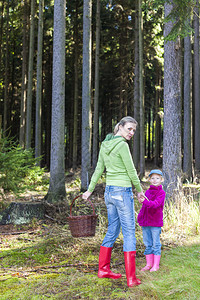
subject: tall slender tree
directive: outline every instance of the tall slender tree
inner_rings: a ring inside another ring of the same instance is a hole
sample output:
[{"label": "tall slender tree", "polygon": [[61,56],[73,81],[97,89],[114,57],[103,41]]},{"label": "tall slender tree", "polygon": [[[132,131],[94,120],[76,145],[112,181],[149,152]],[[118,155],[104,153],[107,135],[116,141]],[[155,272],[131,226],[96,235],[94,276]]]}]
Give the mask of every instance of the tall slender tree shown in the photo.
[{"label": "tall slender tree", "polygon": [[6,11],[6,34],[7,38],[6,39],[6,45],[5,62],[5,78],[4,95],[4,116],[3,121],[4,127],[3,125],[4,133],[5,133],[8,126],[8,102],[9,100],[8,95],[9,83],[8,79],[9,69],[8,71],[9,65],[9,37],[9,2],[7,2]]},{"label": "tall slender tree", "polygon": [[140,109],[140,177],[143,177],[145,172],[145,153],[144,134],[144,85],[143,80],[144,82],[143,73],[143,26],[142,9],[141,0],[138,1],[139,13],[139,19],[138,17],[139,23],[139,89]]},{"label": "tall slender tree", "polygon": [[3,32],[4,18],[3,19],[4,10],[5,0],[3,0],[2,2],[1,0],[0,6],[1,16],[2,16],[0,20],[0,80],[2,76],[1,71],[2,73],[1,63],[2,65],[2,47],[3,45],[2,40],[3,36]]},{"label": "tall slender tree", "polygon": [[28,42],[27,33],[28,13],[28,7],[27,0],[22,1],[23,9],[23,40],[22,45],[23,43],[22,58],[22,77],[21,92],[21,96],[20,115],[20,132],[19,141],[20,144],[24,149],[25,145],[25,135],[26,129],[25,131],[26,121],[26,110],[27,82],[27,56]]},{"label": "tall slender tree", "polygon": [[194,147],[195,165],[195,169],[200,172],[200,120],[199,116],[200,108],[200,65],[199,58],[200,60],[199,53],[199,49],[200,51],[199,44],[199,0],[195,0],[194,15],[194,67],[194,117]]},{"label": "tall slender tree", "polygon": [[78,98],[79,95],[78,90],[79,92],[78,85],[78,80],[79,76],[78,67],[79,52],[78,47],[79,49],[78,40],[78,1],[76,0],[75,16],[74,35],[74,102],[73,121],[73,168],[76,168],[77,166],[77,143],[78,123],[78,108],[79,100],[78,102],[79,96]]},{"label": "tall slender tree", "polygon": [[191,37],[189,34],[188,36],[184,38],[184,96],[184,121],[183,142],[183,171],[186,175],[187,179],[191,179],[192,177],[192,129],[191,114],[192,110],[191,103],[192,103],[191,98],[191,48]]},{"label": "tall slender tree", "polygon": [[93,127],[93,143],[92,160],[92,164],[93,168],[95,168],[97,161],[98,144],[99,140],[98,136],[99,130],[99,62],[100,42],[100,0],[97,0],[96,22],[96,42],[95,61],[95,84],[94,103],[94,108]]},{"label": "tall slender tree", "polygon": [[[43,16],[44,4],[44,0],[40,0],[39,3],[39,9],[38,30],[38,35],[37,56],[37,78],[36,99],[36,112],[35,133],[35,157],[38,158],[41,156],[41,136],[42,128],[41,130],[42,106],[42,61],[43,41]],[[38,160],[38,165],[41,165],[41,160]]]},{"label": "tall slender tree", "polygon": [[82,165],[81,174],[81,188],[86,191],[90,175],[91,165],[91,55],[91,40],[92,42],[91,33],[91,29],[92,7],[92,0],[84,0],[83,9],[83,68],[82,91],[82,154],[81,167]]},{"label": "tall slender tree", "polygon": [[55,203],[63,200],[66,194],[65,185],[65,118],[65,28],[66,4],[66,0],[55,0],[54,5],[54,25],[53,48],[53,80],[52,103],[52,113],[51,136],[51,149],[50,172],[50,184],[47,196],[46,197],[48,202],[52,202]]},{"label": "tall slender tree", "polygon": [[135,54],[134,59],[135,64],[134,75],[134,118],[137,120],[138,124],[136,132],[134,136],[133,147],[133,155],[135,166],[137,170],[139,169],[140,155],[140,115],[139,106],[140,108],[139,99],[139,50],[139,38],[138,33],[139,29],[138,28],[139,24],[138,19],[138,0],[136,0],[135,21],[135,41],[134,46],[135,44],[134,51],[135,49],[134,54]]},{"label": "tall slender tree", "polygon": [[1,133],[2,123],[2,115],[0,115],[0,139],[1,141],[2,131]]},{"label": "tall slender tree", "polygon": [[159,165],[160,150],[161,140],[161,118],[159,115],[160,101],[160,97],[161,79],[160,69],[157,61],[156,68],[157,73],[156,76],[157,83],[156,86],[157,86],[156,90],[155,115],[155,119],[156,123],[155,128],[155,154],[154,161],[155,165]]},{"label": "tall slender tree", "polygon": [[[163,170],[165,179],[164,183],[164,187],[167,192],[167,198],[171,197],[179,187],[179,179],[181,172],[182,167],[181,156],[181,71],[181,46],[180,39],[178,38],[174,41],[165,41],[164,48],[164,118],[163,141]],[[164,27],[164,36],[166,37],[169,33],[173,27],[173,22],[167,22]],[[165,3],[165,17],[169,15],[173,7],[173,4]]]},{"label": "tall slender tree", "polygon": [[33,70],[34,50],[34,38],[35,18],[35,0],[31,0],[31,7],[30,26],[30,32],[29,47],[29,51],[28,70],[28,81],[27,100],[27,106],[26,125],[26,149],[30,148],[31,146],[31,137],[32,117],[32,98],[33,78]]}]

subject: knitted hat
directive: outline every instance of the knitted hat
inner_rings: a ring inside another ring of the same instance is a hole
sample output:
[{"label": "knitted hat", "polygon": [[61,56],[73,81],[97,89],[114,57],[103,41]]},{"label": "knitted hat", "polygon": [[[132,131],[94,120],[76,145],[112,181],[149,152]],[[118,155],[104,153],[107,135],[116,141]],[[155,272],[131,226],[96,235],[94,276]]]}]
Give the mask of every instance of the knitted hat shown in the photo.
[{"label": "knitted hat", "polygon": [[158,170],[159,169],[154,169],[153,171],[152,169],[149,175],[149,177],[153,174],[157,174],[162,176],[163,178],[163,175],[162,171]]}]

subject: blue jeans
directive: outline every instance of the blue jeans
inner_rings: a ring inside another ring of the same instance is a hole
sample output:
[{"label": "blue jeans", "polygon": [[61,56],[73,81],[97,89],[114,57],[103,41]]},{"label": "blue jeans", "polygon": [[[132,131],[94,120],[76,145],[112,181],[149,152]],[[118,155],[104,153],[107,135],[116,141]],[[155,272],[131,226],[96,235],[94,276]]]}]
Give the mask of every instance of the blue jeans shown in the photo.
[{"label": "blue jeans", "polygon": [[154,254],[155,255],[161,255],[161,243],[160,241],[161,227],[156,227],[148,226],[146,227],[142,227],[143,235],[143,241],[146,247],[145,252],[144,250],[144,255]]},{"label": "blue jeans", "polygon": [[107,207],[108,223],[108,229],[105,237],[103,241],[102,246],[107,247],[113,247],[113,245],[119,235],[122,226],[122,232],[124,239],[123,247],[123,251],[127,252],[136,250],[135,226],[134,202],[133,195],[131,187],[107,186],[106,185],[105,194],[105,202]]}]

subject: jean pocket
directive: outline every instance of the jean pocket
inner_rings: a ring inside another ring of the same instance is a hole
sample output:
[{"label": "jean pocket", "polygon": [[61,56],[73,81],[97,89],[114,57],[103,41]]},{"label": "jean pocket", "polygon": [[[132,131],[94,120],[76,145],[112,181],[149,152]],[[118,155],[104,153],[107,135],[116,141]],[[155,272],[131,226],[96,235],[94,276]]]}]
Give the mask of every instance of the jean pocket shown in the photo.
[{"label": "jean pocket", "polygon": [[117,195],[111,195],[111,199],[121,201],[123,201],[123,195],[119,194],[115,194]]}]

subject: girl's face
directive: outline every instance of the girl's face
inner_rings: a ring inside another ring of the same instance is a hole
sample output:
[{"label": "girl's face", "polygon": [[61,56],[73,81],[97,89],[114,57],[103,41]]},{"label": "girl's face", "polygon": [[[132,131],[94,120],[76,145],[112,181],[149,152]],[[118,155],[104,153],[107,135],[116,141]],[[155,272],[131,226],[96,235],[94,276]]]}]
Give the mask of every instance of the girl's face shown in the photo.
[{"label": "girl's face", "polygon": [[157,174],[153,174],[151,175],[149,180],[152,185],[157,186],[161,185],[161,183],[163,180],[162,176]]},{"label": "girl's face", "polygon": [[119,135],[123,137],[127,140],[130,140],[133,136],[136,130],[136,127],[137,125],[131,122],[126,122],[124,126],[120,125],[119,126],[119,130],[117,135]]}]

